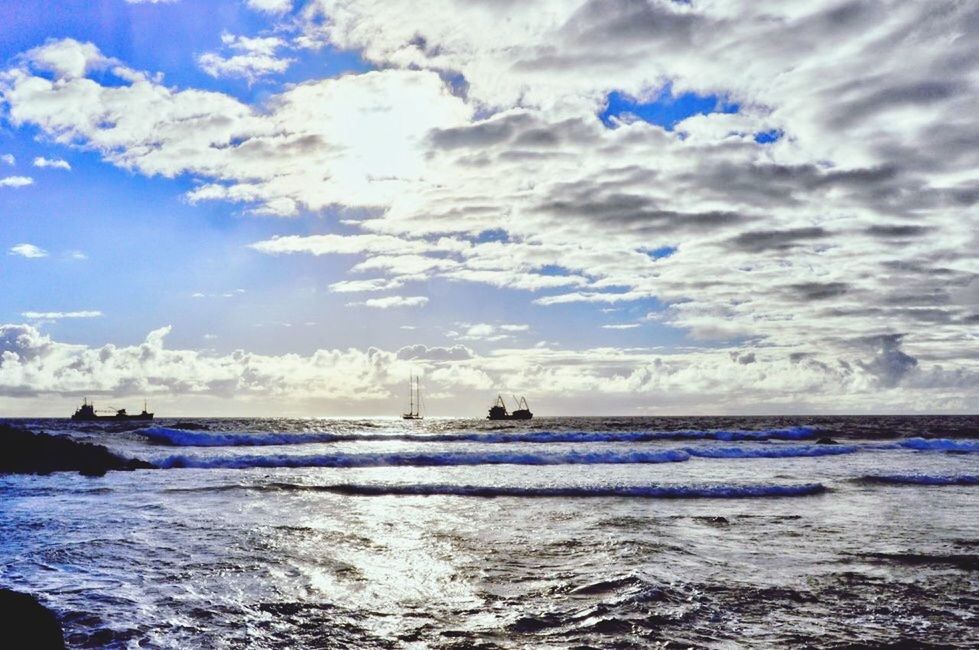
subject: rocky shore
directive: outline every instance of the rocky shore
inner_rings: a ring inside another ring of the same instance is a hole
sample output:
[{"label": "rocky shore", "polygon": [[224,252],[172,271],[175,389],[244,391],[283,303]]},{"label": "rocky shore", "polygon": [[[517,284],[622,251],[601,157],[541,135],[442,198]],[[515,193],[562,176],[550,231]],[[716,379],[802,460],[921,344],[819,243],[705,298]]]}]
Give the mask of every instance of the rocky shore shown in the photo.
[{"label": "rocky shore", "polygon": [[87,476],[102,476],[108,471],[130,471],[138,469],[154,469],[153,464],[137,459],[127,459],[112,453],[104,446],[75,441],[69,437],[32,432],[6,425],[0,424],[0,473],[45,474],[61,471],[76,471]]}]

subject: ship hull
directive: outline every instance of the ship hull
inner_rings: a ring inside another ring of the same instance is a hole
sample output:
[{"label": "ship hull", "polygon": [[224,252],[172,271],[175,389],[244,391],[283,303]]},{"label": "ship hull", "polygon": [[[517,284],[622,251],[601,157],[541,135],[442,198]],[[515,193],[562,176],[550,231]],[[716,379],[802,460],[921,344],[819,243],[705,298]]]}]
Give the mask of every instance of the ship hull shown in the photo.
[{"label": "ship hull", "polygon": [[533,417],[532,413],[522,414],[524,413],[512,413],[514,414],[498,415],[491,415],[486,418],[489,420],[497,421],[504,420],[529,420]]},{"label": "ship hull", "polygon": [[122,416],[118,415],[105,416],[93,415],[80,416],[76,415],[71,416],[71,421],[81,421],[85,422],[96,421],[151,421],[155,418],[153,414],[144,415],[140,414],[138,415],[126,415]]}]

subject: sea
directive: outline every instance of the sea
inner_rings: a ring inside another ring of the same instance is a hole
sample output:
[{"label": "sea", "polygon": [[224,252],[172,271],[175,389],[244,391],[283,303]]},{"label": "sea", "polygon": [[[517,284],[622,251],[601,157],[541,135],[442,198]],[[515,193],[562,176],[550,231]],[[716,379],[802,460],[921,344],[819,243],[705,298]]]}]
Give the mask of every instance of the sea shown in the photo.
[{"label": "sea", "polygon": [[30,430],[64,434],[155,463],[160,469],[110,473],[97,479],[72,473],[0,476],[0,586],[34,594],[58,615],[72,648],[979,648],[979,416],[877,417],[776,417],[537,418],[516,423],[469,419],[162,419],[149,424],[75,423],[54,419],[4,421]]}]

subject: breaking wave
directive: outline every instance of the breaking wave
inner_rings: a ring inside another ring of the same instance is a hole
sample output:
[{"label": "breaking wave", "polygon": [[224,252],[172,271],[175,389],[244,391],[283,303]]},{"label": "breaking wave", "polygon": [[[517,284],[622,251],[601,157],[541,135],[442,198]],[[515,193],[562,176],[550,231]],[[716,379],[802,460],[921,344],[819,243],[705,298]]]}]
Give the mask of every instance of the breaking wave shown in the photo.
[{"label": "breaking wave", "polygon": [[913,473],[915,474],[899,474],[869,475],[861,477],[860,481],[871,483],[906,485],[941,486],[968,485],[979,485],[979,475],[930,475]]},{"label": "breaking wave", "polygon": [[668,440],[708,440],[731,441],[802,440],[814,437],[815,428],[799,427],[754,431],[700,431],[694,430],[672,431],[623,431],[601,432],[574,431],[564,432],[545,431],[516,433],[490,432],[443,433],[429,434],[405,433],[394,434],[356,433],[343,434],[324,432],[295,433],[273,432],[249,433],[235,432],[194,431],[154,426],[136,432],[154,443],[171,446],[204,447],[237,446],[269,446],[345,442],[380,441],[425,442],[528,443],[641,442]]},{"label": "breaking wave", "polygon": [[376,484],[341,484],[312,486],[278,483],[271,486],[277,489],[286,490],[330,492],[343,495],[366,496],[402,495],[409,496],[431,496],[446,495],[489,498],[496,497],[515,497],[534,498],[557,497],[626,497],[671,499],[694,498],[748,498],[808,496],[826,492],[826,487],[819,483],[795,484],[709,485],[574,486],[562,487],[522,487],[431,484],[380,485]]},{"label": "breaking wave", "polygon": [[911,438],[897,443],[901,447],[922,451],[943,451],[955,453],[979,453],[979,441],[971,440],[954,440],[942,438],[937,439]]},{"label": "breaking wave", "polygon": [[687,461],[690,456],[681,449],[656,452],[574,452],[541,454],[510,452],[480,453],[380,453],[309,455],[282,455],[211,457],[172,456],[156,463],[159,468],[264,468],[283,467],[288,468],[305,467],[350,468],[393,466],[462,466],[507,464],[520,465],[609,464],[649,464]]},{"label": "breaking wave", "polygon": [[171,456],[155,463],[159,468],[290,468],[305,467],[350,468],[393,466],[447,466],[506,465],[650,464],[688,461],[691,457],[710,458],[772,458],[807,457],[846,454],[856,452],[858,447],[842,446],[793,445],[789,446],[770,446],[750,448],[722,447],[683,448],[659,451],[607,451],[585,452],[577,451],[542,453],[518,452],[448,452],[436,453],[416,452],[304,455],[279,454],[203,457],[180,455]]},{"label": "breaking wave", "polygon": [[685,448],[684,451],[694,457],[735,459],[742,458],[774,458],[831,456],[855,453],[861,449],[857,446],[849,445],[792,445],[788,446],[740,447],[719,447]]}]

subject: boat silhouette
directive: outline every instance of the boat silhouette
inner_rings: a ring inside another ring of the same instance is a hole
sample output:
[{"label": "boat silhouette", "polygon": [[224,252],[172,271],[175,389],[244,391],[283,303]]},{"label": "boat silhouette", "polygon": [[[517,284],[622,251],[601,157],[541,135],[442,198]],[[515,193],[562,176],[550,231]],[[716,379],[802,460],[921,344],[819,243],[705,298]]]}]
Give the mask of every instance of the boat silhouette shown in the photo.
[{"label": "boat silhouette", "polygon": [[418,381],[418,377],[410,374],[409,381],[409,386],[410,404],[408,413],[402,413],[402,418],[406,420],[419,420],[424,418],[420,413],[421,403],[420,387]]},{"label": "boat silhouette", "polygon": [[98,411],[94,408],[94,403],[89,403],[86,397],[82,404],[70,418],[74,421],[97,421],[104,420],[109,421],[150,420],[154,419],[154,413],[147,412],[145,400],[143,411],[138,414],[128,414],[125,409],[114,409],[107,412],[102,410],[102,413],[112,413],[100,415]]},{"label": "boat silhouette", "polygon": [[489,410],[487,419],[492,420],[528,420],[532,418],[533,414],[530,410],[526,400],[523,396],[518,400],[515,396],[514,400],[517,404],[517,409],[512,412],[508,412],[504,401],[502,395],[498,395],[496,402]]}]

